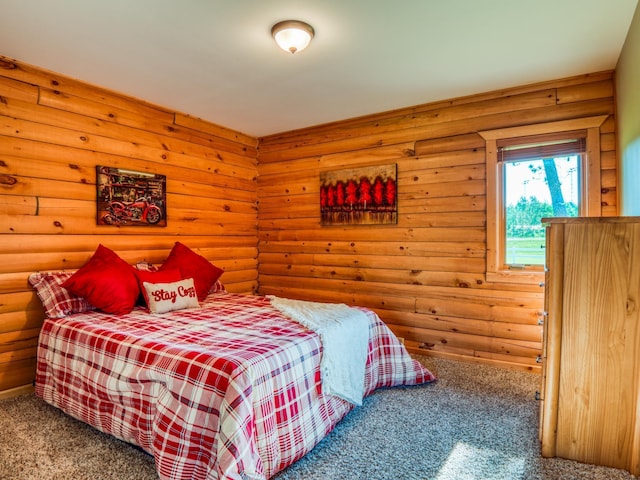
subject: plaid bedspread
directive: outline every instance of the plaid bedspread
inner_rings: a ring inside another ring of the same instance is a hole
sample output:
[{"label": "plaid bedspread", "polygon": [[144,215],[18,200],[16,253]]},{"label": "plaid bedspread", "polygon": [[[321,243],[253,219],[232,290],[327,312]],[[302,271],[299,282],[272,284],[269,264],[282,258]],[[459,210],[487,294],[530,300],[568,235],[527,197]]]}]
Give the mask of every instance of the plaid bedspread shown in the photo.
[{"label": "plaid bedspread", "polygon": [[[140,447],[154,456],[159,477],[163,479],[267,479],[300,458],[317,444],[354,406],[334,396],[323,395],[319,367],[322,349],[318,336],[275,310],[266,298],[222,293],[209,296],[200,309],[185,310],[154,316],[137,309],[125,316],[114,316],[98,312],[90,312],[45,321],[40,335],[36,379],[36,393],[46,401],[98,429]],[[433,380],[431,373],[414,361],[376,314],[364,308],[370,321],[370,341],[366,372],[366,394],[379,387],[423,383]]]}]

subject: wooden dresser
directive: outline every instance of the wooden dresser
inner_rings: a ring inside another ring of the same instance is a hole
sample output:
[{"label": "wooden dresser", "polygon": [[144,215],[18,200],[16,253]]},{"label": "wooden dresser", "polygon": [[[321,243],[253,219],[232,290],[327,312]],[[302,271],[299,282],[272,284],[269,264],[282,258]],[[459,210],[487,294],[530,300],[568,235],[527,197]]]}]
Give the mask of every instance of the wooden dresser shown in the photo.
[{"label": "wooden dresser", "polygon": [[572,218],[544,219],[547,226],[547,261],[544,329],[543,374],[542,378],[540,438],[543,456],[564,458],[628,470],[636,476],[640,473],[640,217],[617,217],[613,218]]}]

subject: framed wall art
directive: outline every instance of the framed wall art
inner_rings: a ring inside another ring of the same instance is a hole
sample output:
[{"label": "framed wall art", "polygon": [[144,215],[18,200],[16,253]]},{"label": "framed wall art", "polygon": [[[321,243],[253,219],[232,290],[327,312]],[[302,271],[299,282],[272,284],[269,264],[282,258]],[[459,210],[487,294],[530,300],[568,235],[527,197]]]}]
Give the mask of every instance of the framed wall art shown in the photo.
[{"label": "framed wall art", "polygon": [[96,166],[97,201],[97,225],[138,226],[167,226],[166,209],[166,176],[105,166]]},{"label": "framed wall art", "polygon": [[397,224],[397,163],[357,168],[324,172],[320,174],[320,201],[321,225],[364,225]]}]

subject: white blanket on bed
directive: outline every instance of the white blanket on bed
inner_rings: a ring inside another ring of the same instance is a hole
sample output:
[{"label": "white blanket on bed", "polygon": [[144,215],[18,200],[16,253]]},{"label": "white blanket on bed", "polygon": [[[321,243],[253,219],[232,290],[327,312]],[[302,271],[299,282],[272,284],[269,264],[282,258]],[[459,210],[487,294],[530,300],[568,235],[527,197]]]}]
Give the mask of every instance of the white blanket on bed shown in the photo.
[{"label": "white blanket on bed", "polygon": [[269,295],[270,303],[285,315],[320,335],[323,348],[321,363],[321,376],[323,393],[334,395],[356,405],[361,405],[364,393],[364,381],[365,369],[368,352],[369,330],[369,321],[363,312],[343,304],[332,304],[286,299]]}]

